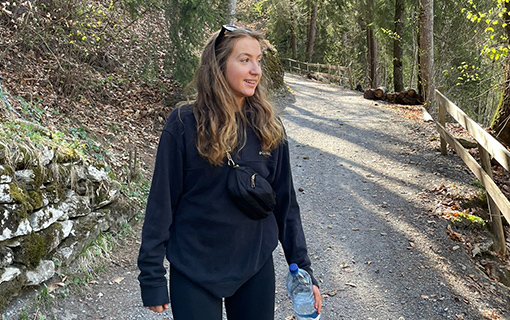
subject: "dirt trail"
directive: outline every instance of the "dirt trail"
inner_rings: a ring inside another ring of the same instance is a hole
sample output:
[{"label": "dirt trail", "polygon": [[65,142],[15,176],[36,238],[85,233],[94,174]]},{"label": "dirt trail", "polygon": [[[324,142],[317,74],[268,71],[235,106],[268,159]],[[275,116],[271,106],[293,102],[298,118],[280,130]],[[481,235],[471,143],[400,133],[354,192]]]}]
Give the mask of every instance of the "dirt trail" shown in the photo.
[{"label": "dirt trail", "polygon": [[[434,204],[429,191],[441,185],[455,185],[461,193],[475,188],[470,182],[475,180],[456,155],[441,156],[429,138],[437,136],[432,124],[401,118],[395,111],[362,98],[360,93],[307,80],[296,75],[287,75],[286,80],[294,95],[278,101],[285,107],[282,114],[290,142],[294,179],[313,266],[324,296],[323,319],[417,319],[510,319],[510,313],[507,309],[509,293],[507,288],[491,281],[477,269],[461,246],[449,238],[445,231],[448,223],[432,215],[430,209]],[[32,293],[14,302],[4,313],[5,319],[18,319],[24,305],[30,319],[172,319],[168,311],[162,315],[153,314],[141,306],[137,276],[136,258],[139,242],[138,236],[113,253],[107,271],[94,275],[97,284],[84,285],[79,292],[55,300],[50,308],[37,314],[29,306],[36,296]],[[280,246],[274,253],[277,277],[276,320],[292,319],[291,303],[285,295],[284,280],[287,268]],[[139,225],[134,229],[139,234]]]}]

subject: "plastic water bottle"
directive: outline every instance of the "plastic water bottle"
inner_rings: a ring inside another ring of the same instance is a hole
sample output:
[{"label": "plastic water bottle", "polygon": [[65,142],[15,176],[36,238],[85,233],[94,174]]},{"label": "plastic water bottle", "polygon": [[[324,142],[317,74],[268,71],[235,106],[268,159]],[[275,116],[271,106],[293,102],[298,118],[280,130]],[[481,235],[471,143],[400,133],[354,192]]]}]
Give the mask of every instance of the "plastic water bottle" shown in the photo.
[{"label": "plastic water bottle", "polygon": [[297,264],[293,263],[289,267],[289,272],[286,279],[286,284],[288,296],[291,298],[297,320],[320,320],[321,318],[314,306],[315,302],[313,291],[313,286],[310,275],[304,270],[298,268]]}]

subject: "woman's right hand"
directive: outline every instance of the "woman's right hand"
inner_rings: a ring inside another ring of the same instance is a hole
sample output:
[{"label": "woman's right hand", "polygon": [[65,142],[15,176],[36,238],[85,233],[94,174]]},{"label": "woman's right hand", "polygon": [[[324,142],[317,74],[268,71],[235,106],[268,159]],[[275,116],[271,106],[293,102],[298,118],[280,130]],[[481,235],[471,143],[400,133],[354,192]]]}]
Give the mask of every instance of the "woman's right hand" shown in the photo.
[{"label": "woman's right hand", "polygon": [[167,304],[156,306],[147,307],[149,308],[149,309],[157,313],[161,313],[169,308],[169,304],[167,302]]}]

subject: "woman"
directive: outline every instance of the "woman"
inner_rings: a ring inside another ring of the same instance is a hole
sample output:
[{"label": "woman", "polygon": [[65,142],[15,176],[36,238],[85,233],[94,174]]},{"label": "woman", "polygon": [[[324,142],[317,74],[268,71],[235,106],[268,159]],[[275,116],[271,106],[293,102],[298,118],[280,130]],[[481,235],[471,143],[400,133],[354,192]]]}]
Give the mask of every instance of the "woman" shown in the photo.
[{"label": "woman", "polygon": [[[262,37],[260,33],[232,26],[225,26],[210,38],[204,49],[194,82],[197,90],[197,98],[193,105],[180,107],[172,112],[164,128],[160,139],[151,189],[148,200],[138,263],[141,272],[139,278],[144,306],[158,313],[168,309],[169,299],[163,261],[165,254],[170,263],[170,293],[172,312],[175,320],[222,320],[222,298],[224,298],[228,320],[274,320],[275,278],[272,255],[279,239],[283,246],[288,263],[295,263],[312,274],[299,212],[291,176],[288,148],[283,126],[268,102],[260,83],[261,77]],[[227,163],[227,152],[236,163],[249,166],[270,183],[276,194],[276,208],[267,218],[255,220],[247,216],[234,204],[227,191],[227,178],[231,168]],[[316,309],[320,312],[322,304],[317,282],[313,278]]]}]

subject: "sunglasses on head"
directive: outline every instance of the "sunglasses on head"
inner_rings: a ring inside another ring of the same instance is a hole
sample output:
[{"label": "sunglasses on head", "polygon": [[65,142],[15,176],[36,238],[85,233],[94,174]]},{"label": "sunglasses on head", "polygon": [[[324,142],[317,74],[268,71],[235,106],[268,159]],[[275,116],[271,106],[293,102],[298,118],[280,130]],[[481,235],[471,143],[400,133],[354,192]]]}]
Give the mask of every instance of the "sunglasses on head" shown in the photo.
[{"label": "sunglasses on head", "polygon": [[251,29],[245,28],[239,28],[233,25],[223,25],[221,30],[217,36],[217,37],[215,41],[215,49],[217,49],[222,40],[224,36],[227,31],[230,32],[240,29],[245,29],[243,30],[251,31]]},{"label": "sunglasses on head", "polygon": [[217,36],[216,40],[215,41],[215,49],[217,49],[217,48],[224,36],[227,31],[230,32],[237,30],[237,27],[232,25],[223,25],[221,30]]}]

